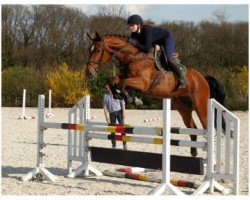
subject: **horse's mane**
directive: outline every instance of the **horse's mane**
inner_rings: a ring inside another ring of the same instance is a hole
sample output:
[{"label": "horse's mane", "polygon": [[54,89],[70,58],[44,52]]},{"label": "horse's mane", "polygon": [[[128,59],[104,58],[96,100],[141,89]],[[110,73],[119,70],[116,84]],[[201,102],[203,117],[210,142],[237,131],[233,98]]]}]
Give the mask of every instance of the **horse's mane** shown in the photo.
[{"label": "horse's mane", "polygon": [[115,37],[128,38],[128,36],[117,34],[106,34],[102,36],[105,37]]},{"label": "horse's mane", "polygon": [[[105,35],[101,35],[104,37],[112,37],[121,38],[121,39],[126,41],[127,43],[127,40],[128,36],[117,34],[119,35],[115,34],[107,34]],[[133,45],[129,45],[132,47],[130,48],[135,48],[138,52],[140,54],[146,54],[148,53],[141,52],[135,47]]]}]

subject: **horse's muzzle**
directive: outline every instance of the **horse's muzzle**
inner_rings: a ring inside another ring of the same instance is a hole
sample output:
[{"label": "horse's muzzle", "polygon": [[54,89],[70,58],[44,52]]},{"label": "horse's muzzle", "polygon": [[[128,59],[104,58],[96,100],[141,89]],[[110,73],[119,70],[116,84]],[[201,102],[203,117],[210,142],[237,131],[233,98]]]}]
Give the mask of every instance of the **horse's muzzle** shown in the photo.
[{"label": "horse's muzzle", "polygon": [[86,77],[89,79],[93,79],[94,77],[92,73],[90,72],[86,72]]},{"label": "horse's muzzle", "polygon": [[96,77],[96,75],[97,75],[95,70],[94,69],[91,65],[87,65],[86,68],[85,74],[88,79],[92,79]]}]

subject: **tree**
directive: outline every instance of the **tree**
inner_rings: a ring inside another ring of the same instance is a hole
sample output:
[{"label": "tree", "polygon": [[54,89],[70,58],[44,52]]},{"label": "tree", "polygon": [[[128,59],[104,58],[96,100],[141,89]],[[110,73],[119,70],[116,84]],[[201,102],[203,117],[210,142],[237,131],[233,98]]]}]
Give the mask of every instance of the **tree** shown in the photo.
[{"label": "tree", "polygon": [[98,11],[98,15],[101,16],[107,16],[114,17],[127,18],[129,14],[130,13],[126,12],[124,5],[98,5],[97,7]]}]

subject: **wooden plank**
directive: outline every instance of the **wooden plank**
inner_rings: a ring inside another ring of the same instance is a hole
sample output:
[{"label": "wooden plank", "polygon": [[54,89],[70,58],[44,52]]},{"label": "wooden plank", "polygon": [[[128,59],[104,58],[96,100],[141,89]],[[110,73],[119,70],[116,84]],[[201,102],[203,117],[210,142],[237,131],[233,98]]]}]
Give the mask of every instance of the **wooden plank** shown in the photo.
[{"label": "wooden plank", "polygon": [[[131,151],[120,149],[115,149],[96,147],[90,147],[91,155],[91,160],[95,162],[107,163],[112,164],[117,164],[127,166],[140,167],[154,169],[162,169],[162,154],[146,152]],[[171,155],[171,171],[176,172],[192,174],[204,175],[204,165],[203,158],[195,157],[187,157],[183,156]]]}]

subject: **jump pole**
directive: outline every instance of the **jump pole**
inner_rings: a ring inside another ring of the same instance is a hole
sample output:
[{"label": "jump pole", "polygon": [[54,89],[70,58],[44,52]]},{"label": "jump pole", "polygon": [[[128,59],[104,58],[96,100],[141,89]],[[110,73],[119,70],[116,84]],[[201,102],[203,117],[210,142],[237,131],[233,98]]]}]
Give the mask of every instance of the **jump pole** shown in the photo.
[{"label": "jump pole", "polygon": [[[128,172],[120,171],[118,170],[114,171],[108,170],[106,170],[102,173],[106,176],[121,178],[123,178],[135,180],[149,182],[154,182],[161,183],[162,180],[161,179],[149,174],[145,173],[144,172],[143,170],[135,172],[130,172],[128,169]],[[170,179],[170,182],[175,186],[182,187],[186,187],[196,189],[201,185],[196,183],[195,182],[182,180],[180,179]],[[143,169],[142,167],[141,169]],[[151,171],[153,171],[152,169]]]}]

